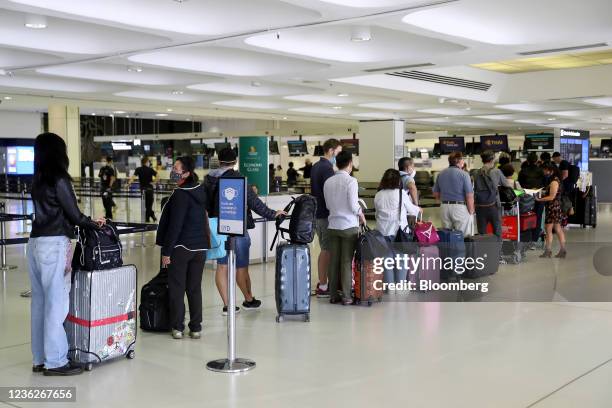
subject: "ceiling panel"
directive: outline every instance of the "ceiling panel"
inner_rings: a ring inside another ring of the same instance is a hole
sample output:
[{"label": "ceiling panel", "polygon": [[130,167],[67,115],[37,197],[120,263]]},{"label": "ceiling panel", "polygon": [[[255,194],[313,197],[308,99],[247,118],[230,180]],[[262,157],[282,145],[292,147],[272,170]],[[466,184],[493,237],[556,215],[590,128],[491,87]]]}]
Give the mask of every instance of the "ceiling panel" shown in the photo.
[{"label": "ceiling panel", "polygon": [[250,45],[282,52],[306,56],[320,59],[345,62],[378,62],[401,59],[403,63],[422,62],[433,56],[462,51],[465,47],[445,41],[439,40],[401,31],[392,30],[376,26],[369,27],[371,35],[371,41],[351,42],[351,35],[352,27],[347,25],[330,26],[301,29],[282,32],[279,36],[274,32],[247,38],[245,42]]},{"label": "ceiling panel", "polygon": [[149,67],[145,68],[126,64],[90,63],[62,65],[38,69],[37,71],[46,74],[67,77],[125,83],[143,85],[185,85],[203,81],[213,81],[218,79],[217,77],[162,70]]},{"label": "ceiling panel", "polygon": [[35,65],[59,62],[63,59],[53,55],[6,48],[0,46],[0,68],[9,68],[14,67]]},{"label": "ceiling panel", "polygon": [[380,98],[362,95],[330,94],[320,93],[322,94],[313,94],[293,95],[284,97],[284,99],[295,101],[324,104],[335,105],[340,105],[362,103],[374,99],[378,99]]},{"label": "ceiling panel", "polygon": [[158,91],[142,89],[135,89],[131,90],[123,91],[113,94],[120,97],[147,100],[153,100],[173,102],[209,102],[219,98],[218,97],[197,93],[179,93],[183,91]]},{"label": "ceiling panel", "polygon": [[299,107],[301,108],[296,108],[288,109],[291,111],[304,113],[308,113],[324,115],[337,115],[350,113],[343,109],[337,109],[322,107]]},{"label": "ceiling panel", "polygon": [[28,89],[64,92],[86,93],[107,92],[113,92],[118,88],[107,84],[86,81],[52,78],[52,77],[18,74],[13,76],[0,76],[0,87]]},{"label": "ceiling panel", "polygon": [[[25,14],[7,10],[0,10],[0,44],[12,47],[63,53],[88,55],[112,53],[126,50],[146,48],[167,44],[169,40],[164,37],[152,35],[94,24],[52,17],[47,17],[47,27],[43,29],[33,29],[25,27]],[[91,4],[93,2],[74,2],[76,3]]]},{"label": "ceiling panel", "polygon": [[523,0],[503,1],[481,0],[462,0],[444,6],[414,11],[403,18],[404,23],[427,30],[452,36],[461,37],[480,42],[501,45],[521,45],[553,43],[570,40],[576,45],[594,38],[612,39],[612,3],[608,0],[590,0],[584,3],[578,4],[573,0]]},{"label": "ceiling panel", "polygon": [[252,30],[279,25],[283,26],[301,23],[318,19],[321,15],[313,10],[300,7],[275,0],[186,0],[182,1],[160,0],[114,0],[94,1],[52,0],[10,0],[13,2],[83,17],[123,24],[129,26],[194,35],[219,35]]},{"label": "ceiling panel", "polygon": [[229,100],[214,102],[213,105],[242,108],[253,109],[285,109],[289,106],[280,102],[271,101],[255,100],[239,99],[237,100]]},{"label": "ceiling panel", "polygon": [[424,2],[421,0],[319,0],[323,2],[343,6],[357,8],[375,8],[392,7],[397,6],[406,7],[418,5]]},{"label": "ceiling panel", "polygon": [[267,54],[233,48],[193,46],[134,55],[128,58],[133,62],[216,74],[238,76],[250,76],[254,77],[305,72],[323,69],[329,67],[328,65],[293,58]]},{"label": "ceiling panel", "polygon": [[188,86],[189,89],[204,91],[208,92],[234,95],[257,96],[280,96],[303,92],[315,92],[320,90],[315,88],[311,88],[295,86],[274,84],[270,83],[264,83],[256,81],[244,82],[246,81],[228,81],[206,83],[202,84],[196,84]]}]

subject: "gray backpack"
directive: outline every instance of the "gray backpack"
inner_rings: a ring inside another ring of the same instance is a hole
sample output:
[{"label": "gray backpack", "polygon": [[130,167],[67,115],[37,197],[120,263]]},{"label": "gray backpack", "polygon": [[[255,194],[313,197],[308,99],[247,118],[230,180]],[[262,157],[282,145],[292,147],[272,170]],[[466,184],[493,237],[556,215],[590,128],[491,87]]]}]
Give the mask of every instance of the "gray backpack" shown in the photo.
[{"label": "gray backpack", "polygon": [[474,196],[475,204],[480,205],[489,205],[497,202],[498,187],[494,185],[493,181],[487,172],[483,168],[474,176]]}]

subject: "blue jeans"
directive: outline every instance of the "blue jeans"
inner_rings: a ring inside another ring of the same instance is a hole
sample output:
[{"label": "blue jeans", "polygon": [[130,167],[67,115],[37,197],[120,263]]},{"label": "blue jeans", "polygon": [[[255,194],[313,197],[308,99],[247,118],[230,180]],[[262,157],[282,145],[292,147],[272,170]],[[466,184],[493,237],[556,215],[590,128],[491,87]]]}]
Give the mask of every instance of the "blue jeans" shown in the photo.
[{"label": "blue jeans", "polygon": [[69,311],[69,294],[71,285],[70,274],[65,274],[67,255],[71,244],[69,239],[65,236],[55,236],[51,237],[44,237],[30,238],[27,245],[27,255],[32,292],[31,303],[31,345],[34,366],[44,364],[47,369],[62,367],[68,363],[67,355],[68,347],[67,336],[63,325]]},{"label": "blue jeans", "polygon": [[[251,241],[248,232],[245,236],[241,237],[235,237],[235,246],[236,264],[236,268],[245,268],[249,266],[250,251]],[[217,264],[226,265],[228,261],[228,257],[226,256],[217,260]]]}]

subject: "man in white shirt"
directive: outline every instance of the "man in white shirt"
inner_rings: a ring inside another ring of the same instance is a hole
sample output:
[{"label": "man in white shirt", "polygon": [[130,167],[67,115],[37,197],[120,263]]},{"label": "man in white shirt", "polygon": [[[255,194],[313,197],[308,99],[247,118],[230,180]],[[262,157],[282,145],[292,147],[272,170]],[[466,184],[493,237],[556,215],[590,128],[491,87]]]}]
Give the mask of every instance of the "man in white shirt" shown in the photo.
[{"label": "man in white shirt", "polygon": [[[326,180],[323,189],[326,206],[329,211],[328,226],[330,245],[331,260],[328,271],[328,281],[330,297],[330,303],[337,303],[341,301],[345,306],[352,303],[351,291],[352,281],[352,261],[359,230],[359,223],[365,224],[365,218],[358,202],[358,184],[356,179],[350,175],[353,167],[352,154],[346,151],[342,151],[336,157],[336,163],[338,170],[335,175]],[[343,290],[339,293],[339,282]]]},{"label": "man in white shirt", "polygon": [[414,178],[416,174],[413,159],[408,157],[402,157],[398,162],[398,166],[401,178],[402,186],[408,193],[414,205],[418,205],[418,192]]}]

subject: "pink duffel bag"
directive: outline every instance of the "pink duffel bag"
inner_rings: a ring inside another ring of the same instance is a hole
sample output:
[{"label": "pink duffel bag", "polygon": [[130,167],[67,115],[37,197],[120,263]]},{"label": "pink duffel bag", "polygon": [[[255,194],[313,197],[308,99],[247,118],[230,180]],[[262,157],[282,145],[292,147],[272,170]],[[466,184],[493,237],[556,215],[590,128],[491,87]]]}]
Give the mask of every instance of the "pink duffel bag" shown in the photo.
[{"label": "pink duffel bag", "polygon": [[435,228],[431,222],[426,222],[422,221],[422,213],[421,215],[421,220],[416,222],[414,229],[414,235],[417,241],[421,244],[429,245],[438,243],[440,239],[437,232]]}]

